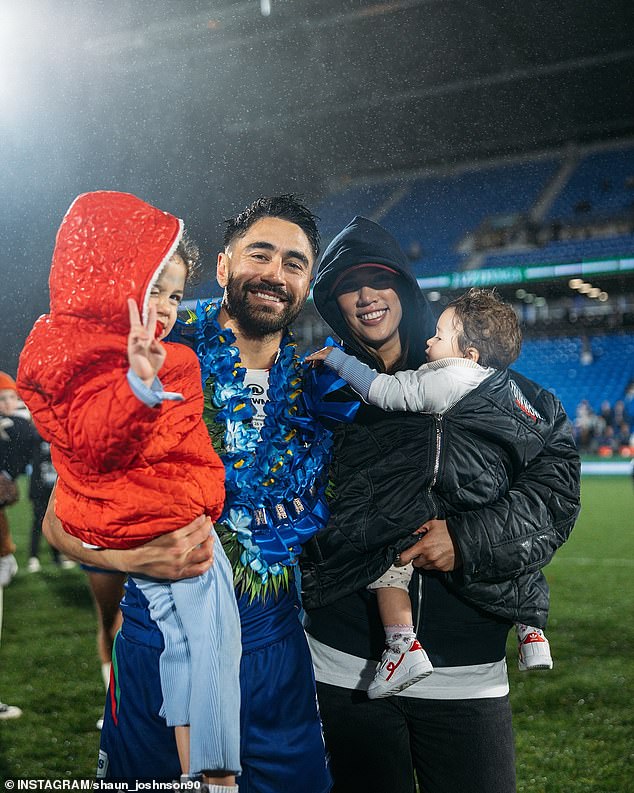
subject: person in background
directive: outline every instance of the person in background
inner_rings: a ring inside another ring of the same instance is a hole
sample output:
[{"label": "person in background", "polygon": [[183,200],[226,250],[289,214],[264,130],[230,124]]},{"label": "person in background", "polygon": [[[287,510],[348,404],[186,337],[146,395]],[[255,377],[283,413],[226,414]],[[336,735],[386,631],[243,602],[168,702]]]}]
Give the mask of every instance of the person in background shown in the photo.
[{"label": "person in background", "polygon": [[[42,531],[42,523],[57,477],[51,458],[50,444],[38,436],[38,441],[35,445],[33,457],[31,461],[31,470],[28,493],[32,508],[32,524],[31,529],[30,552],[27,568],[30,573],[38,573],[41,569],[39,554]],[[50,546],[51,555],[54,564],[59,567],[66,568],[74,567],[75,563],[62,557],[56,548]]]},{"label": "person in background", "polygon": [[[19,569],[14,554],[16,547],[13,541],[5,508],[16,502],[20,496],[16,480],[19,475],[23,474],[32,457],[33,451],[37,436],[30,422],[25,418],[15,415],[19,405],[19,400],[15,380],[6,372],[0,370],[0,636],[2,627],[4,587],[8,586]],[[23,713],[19,707],[0,702],[0,720],[18,718]]]}]

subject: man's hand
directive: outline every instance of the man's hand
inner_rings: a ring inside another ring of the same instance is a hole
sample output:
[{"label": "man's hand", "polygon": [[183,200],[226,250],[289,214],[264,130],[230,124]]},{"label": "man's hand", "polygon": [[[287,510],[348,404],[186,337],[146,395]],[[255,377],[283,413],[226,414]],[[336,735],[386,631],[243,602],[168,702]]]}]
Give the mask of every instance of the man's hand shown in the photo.
[{"label": "man's hand", "polygon": [[316,364],[325,361],[325,360],[329,353],[333,350],[333,346],[327,346],[305,357],[305,361]]},{"label": "man's hand", "polygon": [[173,580],[197,576],[207,571],[213,562],[213,545],[214,539],[210,534],[212,521],[206,516],[200,516],[185,527],[163,535],[137,548],[120,551],[111,551],[120,560],[117,564],[118,568],[126,572],[146,575],[152,578]]},{"label": "man's hand", "polygon": [[166,357],[166,352],[164,347],[155,337],[157,318],[155,306],[150,305],[148,315],[147,325],[142,324],[137,305],[133,298],[128,298],[128,303],[130,323],[130,329],[127,348],[130,368],[144,383],[147,387],[151,386]]},{"label": "man's hand", "polygon": [[169,579],[173,580],[192,577],[202,573],[209,569],[213,561],[213,538],[210,534],[212,521],[206,516],[200,516],[185,527],[159,537],[137,548],[122,550],[107,549],[99,550],[85,548],[79,539],[65,532],[54,511],[55,488],[51,495],[42,528],[45,536],[49,543],[69,557],[88,565],[129,573],[139,573],[154,578]]},{"label": "man's hand", "polygon": [[399,566],[405,565],[411,561],[414,567],[445,572],[451,571],[460,566],[461,562],[458,552],[454,544],[445,520],[437,519],[431,519],[421,526],[415,533],[423,535],[421,539],[412,546],[399,554]]}]

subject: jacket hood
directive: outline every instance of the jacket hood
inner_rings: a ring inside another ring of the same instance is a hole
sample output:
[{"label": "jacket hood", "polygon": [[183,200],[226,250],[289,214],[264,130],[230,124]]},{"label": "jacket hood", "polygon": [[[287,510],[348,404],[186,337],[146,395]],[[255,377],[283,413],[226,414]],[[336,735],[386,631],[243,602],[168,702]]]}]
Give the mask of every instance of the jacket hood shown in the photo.
[{"label": "jacket hood", "polygon": [[133,297],[141,309],[143,320],[147,318],[150,290],[162,269],[174,253],[182,235],[183,225],[181,220],[150,205],[133,195],[111,191],[96,191],[78,196],[69,208],[58,230],[49,279],[51,311],[51,318],[75,317],[103,324],[113,331],[128,331],[127,297]]},{"label": "jacket hood", "polygon": [[426,360],[425,351],[427,339],[433,335],[436,322],[426,297],[418,285],[407,258],[394,237],[382,227],[367,218],[356,216],[330,243],[321,257],[313,290],[313,296],[316,310],[343,342],[344,346],[366,361],[368,357],[352,336],[332,293],[333,286],[342,274],[355,266],[372,263],[386,266],[398,272],[400,284],[398,290],[403,310],[403,319],[400,326],[402,337],[409,337],[409,354],[407,363],[410,368],[417,368]]}]

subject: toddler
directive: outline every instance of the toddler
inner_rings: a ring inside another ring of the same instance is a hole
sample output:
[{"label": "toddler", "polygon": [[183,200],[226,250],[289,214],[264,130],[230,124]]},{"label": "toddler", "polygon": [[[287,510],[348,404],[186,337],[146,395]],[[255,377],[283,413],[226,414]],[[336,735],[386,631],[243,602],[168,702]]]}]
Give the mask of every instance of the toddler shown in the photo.
[{"label": "toddler", "polygon": [[[66,530],[92,547],[130,548],[183,526],[204,512],[213,521],[221,514],[224,498],[224,467],[212,447],[202,416],[203,400],[199,366],[194,352],[181,344],[162,342],[174,325],[188,274],[198,259],[197,249],[184,237],[182,221],[129,194],[101,191],[80,195],[69,208],[57,234],[50,275],[50,313],[38,318],[21,354],[18,378],[20,392],[42,437],[51,443],[52,462],[58,473],[55,510]],[[212,569],[199,577],[178,581],[157,581],[136,575],[134,579],[149,601],[150,613],[161,629],[165,647],[160,660],[163,706],[160,714],[174,727],[183,774],[202,775],[210,791],[237,791],[235,775],[239,773],[239,665],[241,649],[240,628],[231,567],[219,541],[215,543]],[[111,681],[111,704],[116,709],[116,699]]]},{"label": "toddler", "polygon": [[[323,361],[351,385],[365,401],[386,410],[445,414],[496,370],[506,368],[520,355],[521,335],[516,315],[510,306],[501,302],[493,291],[474,289],[450,303],[437,322],[436,335],[427,341],[427,363],[414,371],[402,371],[392,375],[378,373],[337,347],[327,347],[307,357],[307,361]],[[376,590],[379,610],[386,634],[386,647],[368,692],[368,698],[386,697],[403,690],[433,672],[433,667],[415,635],[408,589],[413,568],[411,564],[404,567],[394,566],[367,588]],[[520,670],[553,668],[549,643],[540,627],[516,624]],[[427,531],[425,523],[416,533],[423,534]],[[526,601],[530,598],[531,587],[526,586]],[[449,453],[460,453],[459,449],[450,449]]]}]

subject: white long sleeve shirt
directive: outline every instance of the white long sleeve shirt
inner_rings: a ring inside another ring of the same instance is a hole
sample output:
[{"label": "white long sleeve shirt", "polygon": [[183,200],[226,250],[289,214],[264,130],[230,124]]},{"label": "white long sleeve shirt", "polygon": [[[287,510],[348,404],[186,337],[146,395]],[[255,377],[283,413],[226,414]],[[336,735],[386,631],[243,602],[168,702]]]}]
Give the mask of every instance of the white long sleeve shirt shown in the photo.
[{"label": "white long sleeve shirt", "polygon": [[443,414],[497,370],[489,367],[484,367],[470,359],[462,358],[448,358],[424,364],[419,369],[402,371],[391,375],[379,373],[335,347],[326,359],[327,365],[332,368],[356,390],[365,401],[384,410]]}]

